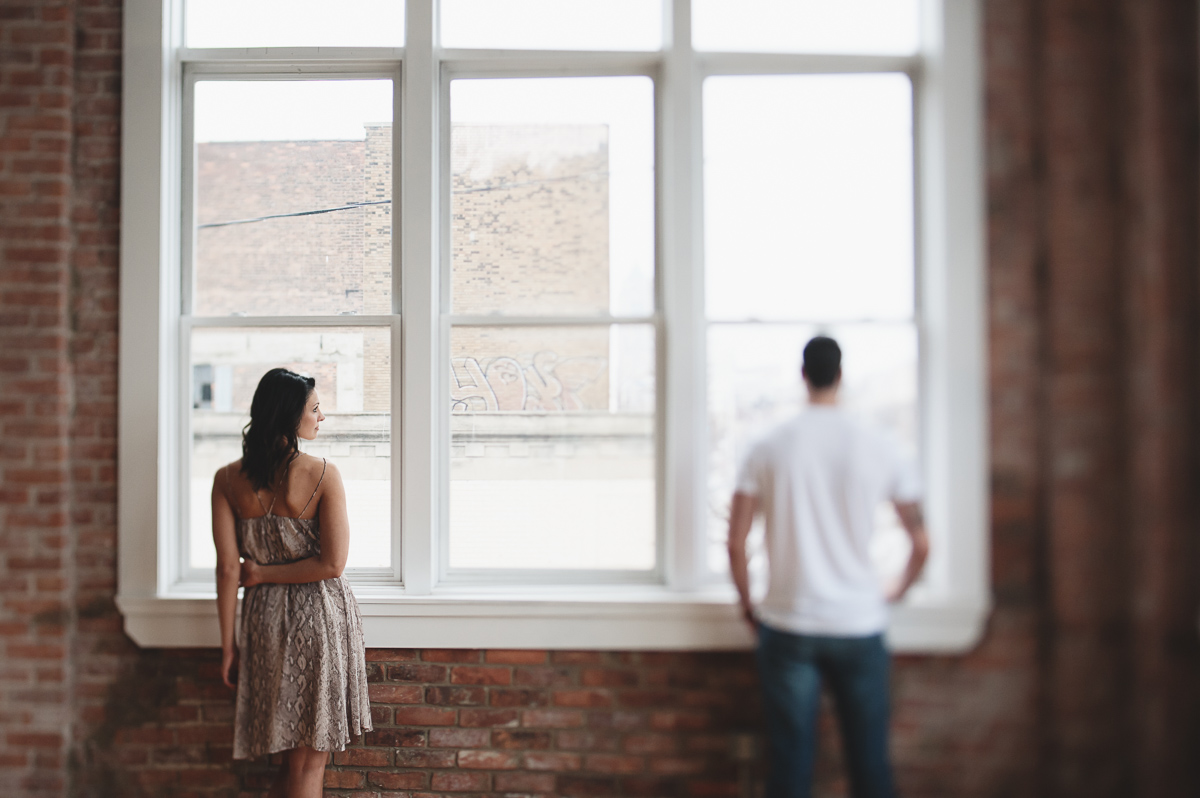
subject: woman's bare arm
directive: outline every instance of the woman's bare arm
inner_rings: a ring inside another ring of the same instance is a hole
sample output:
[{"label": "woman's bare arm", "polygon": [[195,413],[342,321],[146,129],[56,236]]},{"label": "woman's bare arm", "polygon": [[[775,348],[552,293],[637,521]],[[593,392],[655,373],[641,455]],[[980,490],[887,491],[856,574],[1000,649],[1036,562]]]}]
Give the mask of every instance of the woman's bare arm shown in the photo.
[{"label": "woman's bare arm", "polygon": [[217,554],[216,578],[217,590],[217,605],[223,656],[222,661],[222,678],[227,686],[233,687],[231,672],[237,655],[235,641],[235,620],[240,568],[240,556],[237,544],[234,513],[224,489],[222,469],[215,474],[211,497],[213,539]]},{"label": "woman's bare arm", "polygon": [[331,462],[327,466],[318,503],[321,554],[284,565],[261,565],[251,562],[244,563],[241,570],[243,586],[250,587],[263,583],[277,583],[296,584],[320,581],[341,576],[348,556],[349,533],[345,489],[340,473]]}]

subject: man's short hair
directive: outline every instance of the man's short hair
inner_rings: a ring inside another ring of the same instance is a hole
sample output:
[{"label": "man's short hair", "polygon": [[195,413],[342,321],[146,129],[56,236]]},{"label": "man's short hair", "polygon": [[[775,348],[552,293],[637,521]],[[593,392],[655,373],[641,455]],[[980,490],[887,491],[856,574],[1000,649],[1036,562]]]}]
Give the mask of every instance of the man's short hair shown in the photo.
[{"label": "man's short hair", "polygon": [[825,336],[816,336],[807,343],[803,351],[802,372],[812,387],[819,389],[832,386],[840,374],[841,364],[841,349],[835,339]]}]

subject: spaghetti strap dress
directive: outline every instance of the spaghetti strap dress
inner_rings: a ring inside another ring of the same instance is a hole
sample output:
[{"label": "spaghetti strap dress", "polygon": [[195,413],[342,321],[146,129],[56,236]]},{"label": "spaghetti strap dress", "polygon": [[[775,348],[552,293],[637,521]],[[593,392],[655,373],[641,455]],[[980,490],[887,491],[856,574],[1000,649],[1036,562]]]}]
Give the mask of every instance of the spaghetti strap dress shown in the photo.
[{"label": "spaghetti strap dress", "polygon": [[[265,583],[245,589],[237,640],[240,656],[237,685],[233,757],[246,760],[304,745],[320,751],[343,751],[353,736],[372,730],[365,662],[365,647],[360,613],[349,584],[341,577],[300,584]],[[316,489],[298,518],[273,515],[274,499],[262,516],[236,519],[239,554],[262,565],[286,564],[320,554],[319,520],[302,518],[316,494]]]}]

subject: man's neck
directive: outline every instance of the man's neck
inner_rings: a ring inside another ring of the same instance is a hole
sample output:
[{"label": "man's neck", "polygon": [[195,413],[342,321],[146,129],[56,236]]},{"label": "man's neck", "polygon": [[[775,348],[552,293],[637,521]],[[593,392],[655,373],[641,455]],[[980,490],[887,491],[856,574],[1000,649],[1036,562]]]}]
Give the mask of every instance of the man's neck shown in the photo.
[{"label": "man's neck", "polygon": [[836,406],[838,403],[838,393],[836,389],[827,389],[825,390],[810,390],[808,399],[810,405],[819,406]]}]

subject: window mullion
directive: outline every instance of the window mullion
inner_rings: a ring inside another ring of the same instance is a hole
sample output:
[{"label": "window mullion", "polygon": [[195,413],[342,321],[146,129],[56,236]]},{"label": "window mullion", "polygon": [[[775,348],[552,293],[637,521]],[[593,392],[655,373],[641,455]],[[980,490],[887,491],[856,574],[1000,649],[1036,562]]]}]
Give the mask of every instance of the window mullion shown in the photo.
[{"label": "window mullion", "polygon": [[[678,590],[697,587],[703,570],[705,524],[704,499],[707,465],[705,410],[705,360],[704,291],[701,248],[702,212],[701,197],[700,78],[691,44],[691,5],[689,0],[665,0],[669,35],[660,90],[660,123],[658,131],[659,185],[659,240],[658,297],[663,319],[659,341],[661,364],[659,419],[664,431],[663,525],[667,533],[665,559],[668,584]],[[668,401],[671,412],[663,412]]]},{"label": "window mullion", "polygon": [[440,177],[438,171],[438,97],[439,71],[436,55],[436,0],[408,0],[406,7],[407,38],[401,91],[400,208],[399,218],[402,322],[401,379],[401,511],[403,580],[408,594],[428,594],[432,589],[436,572],[440,448],[442,372],[439,348],[438,204]]}]

